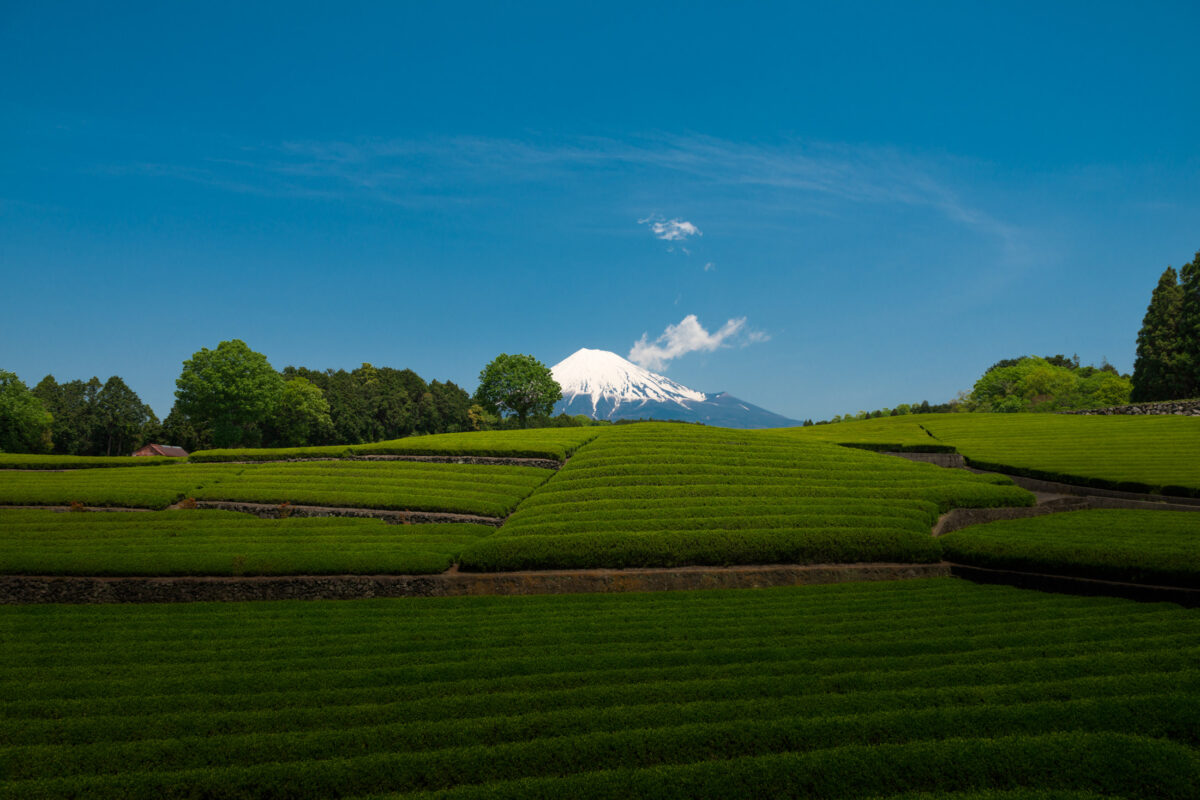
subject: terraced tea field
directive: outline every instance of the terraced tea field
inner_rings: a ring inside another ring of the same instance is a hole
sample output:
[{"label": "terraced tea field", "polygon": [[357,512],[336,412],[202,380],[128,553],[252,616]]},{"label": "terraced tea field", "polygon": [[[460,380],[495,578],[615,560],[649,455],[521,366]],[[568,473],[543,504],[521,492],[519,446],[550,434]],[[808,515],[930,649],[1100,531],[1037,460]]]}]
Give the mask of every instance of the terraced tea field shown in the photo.
[{"label": "terraced tea field", "polygon": [[923,428],[920,423],[933,415],[906,415],[899,417],[886,417],[787,429],[783,432],[798,436],[801,440],[825,442],[850,447],[888,452],[956,452],[954,447],[936,439]]},{"label": "terraced tea field", "polygon": [[449,568],[462,548],[495,530],[485,525],[452,524],[387,525],[382,520],[333,517],[269,519],[225,511],[172,511],[145,513],[63,513],[40,510],[0,510],[0,574],[111,576],[218,576],[441,573]]},{"label": "terraced tea field", "polygon": [[891,439],[904,444],[921,441],[913,426],[921,426],[936,438],[928,441],[951,446],[966,457],[971,466],[1054,481],[1062,481],[1101,488],[1184,496],[1200,497],[1200,418],[1178,416],[1098,416],[1042,414],[935,414],[883,418],[793,429],[789,432],[800,438],[872,445]]},{"label": "terraced tea field", "polygon": [[950,508],[1033,504],[1033,496],[999,476],[983,477],[856,450],[800,441],[788,434],[708,428],[660,423],[613,428],[578,452],[566,466],[519,507],[497,534],[466,549],[461,556],[463,569],[488,570],[717,564],[894,561],[922,563],[939,560],[940,550],[928,534],[939,513]]},{"label": "terraced tea field", "polygon": [[335,797],[885,797],[917,792],[1059,791],[1137,798],[1195,798],[1200,792],[1200,615],[1172,605],[1051,595],[942,579],[753,591],[373,601],[0,608],[0,798],[36,798]]},{"label": "terraced tea field", "polygon": [[64,505],[77,502],[89,506],[164,508],[187,497],[203,500],[431,511],[503,517],[523,498],[554,474],[552,470],[529,467],[489,466],[403,462],[320,461],[316,462],[256,464],[179,464],[152,470],[137,468],[84,469],[65,472],[0,472],[0,505]]},{"label": "terraced tea field", "polygon": [[941,537],[945,557],[960,564],[1140,583],[1200,587],[1200,513],[1127,510],[1089,510],[973,526]]},{"label": "terraced tea field", "polygon": [[229,473],[218,482],[197,488],[192,496],[199,500],[234,501],[276,504],[285,502],[319,506],[428,511],[475,514],[502,518],[514,509],[519,501],[547,480],[554,471],[532,467],[488,466],[410,462],[323,461],[306,463],[269,463],[249,465],[225,465]]}]

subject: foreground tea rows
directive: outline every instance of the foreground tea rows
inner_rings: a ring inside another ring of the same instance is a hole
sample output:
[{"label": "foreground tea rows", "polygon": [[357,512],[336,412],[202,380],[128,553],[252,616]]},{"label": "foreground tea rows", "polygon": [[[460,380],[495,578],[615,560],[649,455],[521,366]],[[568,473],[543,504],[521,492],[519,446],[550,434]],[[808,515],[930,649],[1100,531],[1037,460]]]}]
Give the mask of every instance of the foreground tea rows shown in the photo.
[{"label": "foreground tea rows", "polygon": [[449,797],[803,796],[856,797],[918,791],[1058,790],[1153,798],[1191,798],[1200,793],[1200,615],[1169,605],[1057,596],[944,580],[753,591],[627,595],[168,606],[0,608],[0,775],[0,798],[294,797],[404,796],[431,792]]}]

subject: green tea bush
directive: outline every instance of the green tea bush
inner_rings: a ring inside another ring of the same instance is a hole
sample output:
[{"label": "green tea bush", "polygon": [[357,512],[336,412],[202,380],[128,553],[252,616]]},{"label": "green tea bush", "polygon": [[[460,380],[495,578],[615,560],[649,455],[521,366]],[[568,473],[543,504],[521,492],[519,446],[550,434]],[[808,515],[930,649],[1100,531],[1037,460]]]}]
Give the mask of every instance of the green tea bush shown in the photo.
[{"label": "green tea bush", "polygon": [[293,518],[276,520],[223,511],[166,511],[162,512],[70,514],[47,511],[0,509],[0,574],[79,575],[111,576],[240,575],[435,573],[447,570],[463,546],[494,531],[490,526],[453,524],[386,525],[382,520],[351,518]]},{"label": "green tea bush", "polygon": [[1025,519],[995,522],[967,528],[942,537],[944,551],[948,560],[977,566],[1068,575],[1140,583],[1200,587],[1200,513],[1141,510],[1087,510]]},{"label": "green tea bush", "polygon": [[115,467],[153,466],[186,462],[186,458],[151,456],[138,457],[122,456],[105,457],[99,456],[44,455],[36,454],[12,454],[0,453],[0,469],[39,470],[58,470]]}]

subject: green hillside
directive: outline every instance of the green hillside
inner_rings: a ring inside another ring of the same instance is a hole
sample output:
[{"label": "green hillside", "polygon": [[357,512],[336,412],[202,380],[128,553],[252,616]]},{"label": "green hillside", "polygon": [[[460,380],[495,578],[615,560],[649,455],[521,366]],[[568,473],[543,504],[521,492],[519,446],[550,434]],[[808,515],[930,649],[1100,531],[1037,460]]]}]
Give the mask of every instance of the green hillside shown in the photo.
[{"label": "green hillside", "polygon": [[1032,496],[1001,478],[987,478],[832,445],[803,442],[785,434],[659,423],[616,427],[582,449],[552,479],[525,500],[497,534],[464,550],[462,568],[485,570],[540,568],[670,566],[693,564],[796,563],[879,561],[925,562],[939,560],[939,550],[928,534],[939,513],[951,508],[1033,504]]}]

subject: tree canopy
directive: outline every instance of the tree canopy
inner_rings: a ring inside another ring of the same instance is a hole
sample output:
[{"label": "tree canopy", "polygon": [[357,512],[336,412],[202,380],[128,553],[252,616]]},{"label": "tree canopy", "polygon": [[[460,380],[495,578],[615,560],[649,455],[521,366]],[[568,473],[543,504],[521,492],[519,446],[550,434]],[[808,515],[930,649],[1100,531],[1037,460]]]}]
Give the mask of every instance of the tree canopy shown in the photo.
[{"label": "tree canopy", "polygon": [[278,407],[284,388],[284,380],[271,366],[265,355],[252,351],[244,341],[235,339],[221,342],[215,350],[204,348],[185,361],[177,385],[176,397],[180,411],[191,419],[205,422],[212,432],[213,443],[218,447],[259,444],[261,440],[259,425],[268,419]]},{"label": "tree canopy", "polygon": [[475,398],[485,409],[501,415],[515,413],[522,428],[527,426],[529,415],[549,415],[555,403],[562,398],[561,386],[555,381],[549,368],[530,355],[511,355],[502,353],[490,362],[481,372]]},{"label": "tree canopy", "polygon": [[1049,358],[1031,356],[998,362],[977,381],[965,404],[968,410],[989,412],[1062,411],[1120,405],[1129,402],[1131,384],[1129,378],[1121,375],[1110,365],[1104,363],[1099,367],[1078,365],[1078,359],[1068,360],[1060,356]]},{"label": "tree canopy", "polygon": [[33,394],[15,373],[0,369],[0,452],[40,453],[49,452],[51,448],[52,415],[45,408],[41,400]]}]

